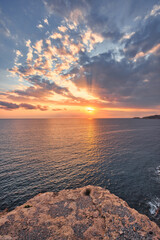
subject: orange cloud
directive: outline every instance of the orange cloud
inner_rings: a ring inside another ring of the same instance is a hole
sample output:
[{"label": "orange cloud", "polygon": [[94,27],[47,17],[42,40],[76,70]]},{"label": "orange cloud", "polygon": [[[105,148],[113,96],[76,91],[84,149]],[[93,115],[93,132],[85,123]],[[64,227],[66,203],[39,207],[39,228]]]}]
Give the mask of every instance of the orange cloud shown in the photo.
[{"label": "orange cloud", "polygon": [[43,40],[38,40],[40,41],[37,41],[34,47],[37,51],[39,53],[41,53],[43,44]]},{"label": "orange cloud", "polygon": [[145,52],[142,52],[142,51],[136,54],[137,55],[133,58],[135,61],[139,58],[144,57],[149,54],[154,54],[155,56],[160,49],[160,44],[158,44],[149,50]]},{"label": "orange cloud", "polygon": [[32,61],[33,55],[33,50],[31,46],[31,42],[29,39],[27,42],[26,40],[26,45],[28,48],[27,58],[27,62],[28,62]]},{"label": "orange cloud", "polygon": [[58,30],[64,33],[65,32],[67,31],[67,27],[63,26],[59,26],[61,27],[58,27]]}]

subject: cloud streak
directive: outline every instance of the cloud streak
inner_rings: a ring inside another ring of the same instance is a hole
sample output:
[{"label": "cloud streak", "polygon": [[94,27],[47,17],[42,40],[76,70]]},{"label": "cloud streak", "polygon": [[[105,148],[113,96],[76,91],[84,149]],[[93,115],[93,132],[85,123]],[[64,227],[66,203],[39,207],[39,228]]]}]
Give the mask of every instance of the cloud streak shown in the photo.
[{"label": "cloud streak", "polygon": [[9,110],[9,111],[21,108],[28,110],[36,110],[47,111],[48,109],[48,107],[47,106],[43,106],[39,105],[35,106],[31,104],[23,103],[19,104],[8,102],[0,101],[0,108],[4,110]]}]

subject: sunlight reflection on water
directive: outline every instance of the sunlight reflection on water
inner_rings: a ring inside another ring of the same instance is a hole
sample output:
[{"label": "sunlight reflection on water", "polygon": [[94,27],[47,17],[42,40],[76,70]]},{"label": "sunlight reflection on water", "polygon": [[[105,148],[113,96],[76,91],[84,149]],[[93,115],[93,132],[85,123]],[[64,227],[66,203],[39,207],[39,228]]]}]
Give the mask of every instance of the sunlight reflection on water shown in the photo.
[{"label": "sunlight reflection on water", "polygon": [[160,164],[160,127],[159,120],[115,119],[44,119],[36,120],[0,120],[0,209],[7,207],[11,209],[20,204],[40,192],[47,191],[57,191],[66,188],[71,188],[80,187],[89,184],[97,185],[108,188],[112,192],[126,200],[131,206],[144,213],[149,213],[147,204],[153,198],[160,197],[159,183],[150,168],[156,169]]}]

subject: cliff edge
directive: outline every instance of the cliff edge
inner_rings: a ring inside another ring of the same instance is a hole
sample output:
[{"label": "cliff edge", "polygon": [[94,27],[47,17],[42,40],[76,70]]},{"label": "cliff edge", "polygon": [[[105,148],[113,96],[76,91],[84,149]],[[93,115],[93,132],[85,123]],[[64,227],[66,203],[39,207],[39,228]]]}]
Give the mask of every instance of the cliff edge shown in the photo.
[{"label": "cliff edge", "polygon": [[138,213],[136,210],[130,208],[125,201],[124,201],[108,191],[100,187],[91,186],[87,186],[82,188],[78,188],[74,190],[63,190],[58,193],[48,192],[40,194],[31,199],[23,205],[18,207],[14,210],[0,217],[0,240],[37,240],[47,239],[62,240],[97,239],[160,239],[160,228],[146,216]]}]

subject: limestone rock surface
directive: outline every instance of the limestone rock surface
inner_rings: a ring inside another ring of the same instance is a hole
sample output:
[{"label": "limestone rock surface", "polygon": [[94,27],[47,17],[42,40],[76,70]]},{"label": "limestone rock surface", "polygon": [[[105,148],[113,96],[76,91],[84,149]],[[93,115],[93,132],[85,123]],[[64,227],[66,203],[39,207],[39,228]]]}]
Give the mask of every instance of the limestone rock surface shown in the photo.
[{"label": "limestone rock surface", "polygon": [[58,193],[48,192],[39,194],[22,205],[10,212],[0,216],[0,240],[40,240],[44,239],[63,240],[76,240],[83,239],[87,240],[96,239],[129,239],[133,240],[142,239],[160,239],[160,228],[146,216],[138,213],[137,211],[129,207],[126,202],[116,196],[103,188],[94,186],[87,186],[82,188],[78,188],[73,190],[63,190]]}]

